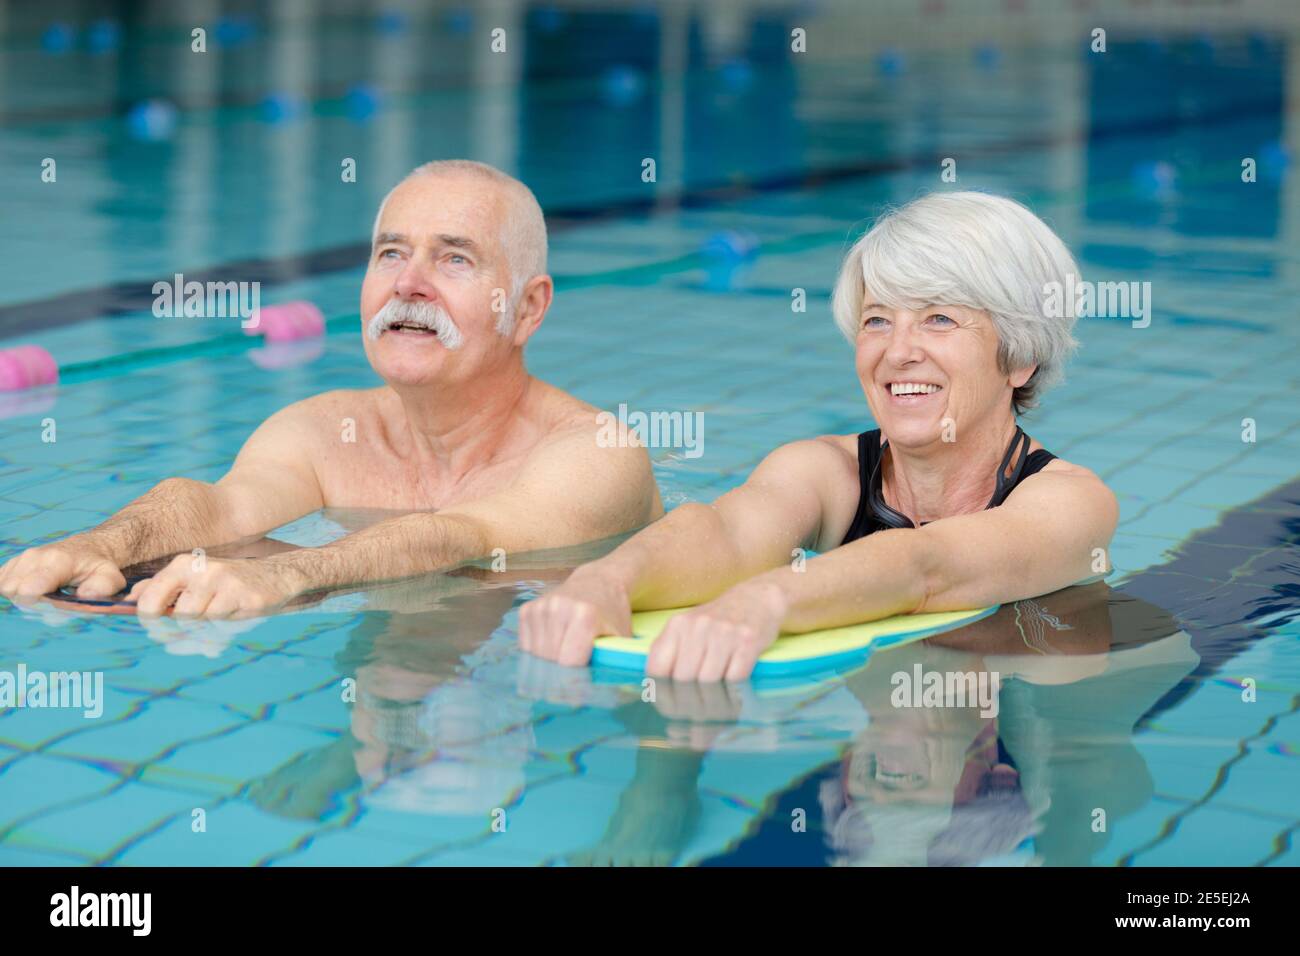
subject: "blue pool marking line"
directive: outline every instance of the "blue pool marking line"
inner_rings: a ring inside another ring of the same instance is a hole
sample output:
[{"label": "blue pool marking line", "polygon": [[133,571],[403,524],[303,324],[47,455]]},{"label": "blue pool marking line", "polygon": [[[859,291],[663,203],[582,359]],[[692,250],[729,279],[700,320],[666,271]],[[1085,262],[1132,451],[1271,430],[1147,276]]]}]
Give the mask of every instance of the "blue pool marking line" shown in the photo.
[{"label": "blue pool marking line", "polygon": [[[783,635],[759,657],[752,674],[753,679],[801,677],[857,664],[867,659],[874,650],[932,636],[984,619],[997,611],[999,604],[975,610],[902,615],[864,623],[800,634]],[[669,620],[687,608],[634,613],[632,623],[633,637],[603,637],[595,642],[591,663],[593,667],[643,674],[650,648]]]}]

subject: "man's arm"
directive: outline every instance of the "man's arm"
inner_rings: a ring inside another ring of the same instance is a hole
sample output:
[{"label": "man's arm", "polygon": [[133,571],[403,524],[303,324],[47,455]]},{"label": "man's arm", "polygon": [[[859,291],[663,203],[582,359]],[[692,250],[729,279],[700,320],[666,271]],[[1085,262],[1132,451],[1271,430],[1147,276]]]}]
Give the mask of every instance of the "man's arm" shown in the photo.
[{"label": "man's arm", "polygon": [[198,547],[210,547],[258,535],[321,507],[321,493],[306,445],[312,415],[309,401],[286,408],[267,419],[246,442],[228,474],[214,484],[183,478],[168,478],[97,527],[55,543],[29,549],[0,567],[0,593],[7,597],[35,598],[70,583],[78,586],[78,595],[89,598],[108,596],[124,587],[121,569],[138,562]]},{"label": "man's arm", "polygon": [[602,448],[597,446],[590,430],[572,429],[543,443],[528,456],[514,481],[498,493],[436,512],[412,514],[384,521],[324,547],[301,550],[267,559],[302,573],[302,591],[337,587],[360,582],[401,578],[445,569],[469,560],[489,556],[498,548],[508,553],[575,545],[639,527],[649,521],[654,482],[645,450],[640,448]]},{"label": "man's arm", "polygon": [[594,429],[573,429],[546,440],[527,457],[515,479],[500,492],[437,512],[413,514],[387,520],[321,548],[305,548],[254,561],[209,561],[201,572],[180,558],[136,592],[141,613],[160,613],[174,602],[177,613],[214,616],[265,611],[299,593],[400,578],[442,570],[502,549],[506,553],[578,544],[632,529],[653,519],[657,498],[648,456],[642,447],[598,447]]},{"label": "man's arm", "polygon": [[269,530],[323,507],[322,493],[311,462],[309,443],[315,421],[310,400],[289,406],[268,418],[246,441],[227,474],[213,484],[182,478],[168,479],[97,528],[85,533],[86,538],[121,561],[121,566],[197,547],[208,547],[261,536]]}]

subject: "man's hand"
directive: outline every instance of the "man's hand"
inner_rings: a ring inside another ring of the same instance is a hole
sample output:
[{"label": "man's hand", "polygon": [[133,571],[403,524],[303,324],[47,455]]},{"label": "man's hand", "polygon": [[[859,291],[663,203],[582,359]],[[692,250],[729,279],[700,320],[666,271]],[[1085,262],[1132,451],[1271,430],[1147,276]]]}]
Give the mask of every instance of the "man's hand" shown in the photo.
[{"label": "man's hand", "polygon": [[82,538],[73,537],[59,542],[28,549],[0,567],[0,594],[11,599],[35,599],[70,584],[77,586],[77,597],[92,599],[109,597],[125,587],[125,578],[113,557]]},{"label": "man's hand", "polygon": [[732,588],[714,600],[673,617],[653,644],[647,659],[646,675],[682,681],[741,681],[750,676],[758,657],[778,638],[785,613],[785,598],[775,585],[752,580]]},{"label": "man's hand", "polygon": [[621,584],[597,571],[586,571],[580,568],[558,589],[524,605],[520,612],[520,645],[525,652],[569,666],[581,666],[589,663],[595,639],[601,635],[631,635],[631,612],[627,593]]},{"label": "man's hand", "polygon": [[305,579],[298,571],[269,559],[243,559],[221,560],[181,554],[155,576],[138,582],[126,599],[135,602],[140,615],[162,615],[171,607],[177,616],[220,618],[270,613],[304,590]]}]

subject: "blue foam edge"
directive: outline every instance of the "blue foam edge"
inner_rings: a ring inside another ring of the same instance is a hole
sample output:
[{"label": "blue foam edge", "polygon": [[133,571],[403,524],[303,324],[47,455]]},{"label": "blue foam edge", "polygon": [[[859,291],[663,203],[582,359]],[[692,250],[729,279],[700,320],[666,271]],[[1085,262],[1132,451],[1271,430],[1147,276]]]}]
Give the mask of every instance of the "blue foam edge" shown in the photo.
[{"label": "blue foam edge", "polygon": [[[839,670],[865,661],[873,651],[907,641],[919,639],[956,630],[989,617],[1000,609],[1000,605],[994,605],[983,612],[957,625],[943,625],[882,637],[862,647],[833,654],[792,661],[758,661],[751,676],[751,680],[763,680],[801,677],[822,672]],[[592,650],[591,667],[620,672],[607,678],[612,682],[619,682],[628,676],[644,674],[647,656],[620,650],[602,648],[598,645]]]}]

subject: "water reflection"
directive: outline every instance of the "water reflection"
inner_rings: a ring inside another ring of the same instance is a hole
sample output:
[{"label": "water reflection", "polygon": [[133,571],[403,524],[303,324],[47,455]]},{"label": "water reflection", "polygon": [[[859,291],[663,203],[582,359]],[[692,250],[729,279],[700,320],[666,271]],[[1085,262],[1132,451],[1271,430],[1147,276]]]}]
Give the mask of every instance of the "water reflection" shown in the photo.
[{"label": "water reflection", "polygon": [[509,644],[487,644],[525,588],[536,588],[563,578],[568,570],[540,567],[500,572],[474,567],[366,590],[367,612],[352,630],[347,644],[336,660],[341,677],[355,679],[348,730],[334,743],[301,755],[251,787],[248,796],[268,812],[301,819],[318,819],[338,810],[347,794],[364,792],[367,805],[421,813],[487,816],[493,809],[509,805],[523,784],[523,767],[532,748],[531,700],[506,693],[485,677],[490,669],[511,666]]},{"label": "water reflection", "polygon": [[[1096,584],[1005,607],[990,618],[944,636],[878,654],[842,682],[863,710],[867,726],[855,734],[838,765],[821,781],[819,807],[805,808],[810,816],[819,814],[829,862],[836,865],[966,865],[994,861],[1086,866],[1106,844],[1115,821],[1136,811],[1152,797],[1152,779],[1133,743],[1133,729],[1145,711],[1197,666],[1188,638],[1164,611]],[[598,844],[568,857],[573,864],[665,864],[673,861],[687,842],[700,805],[697,783],[703,759],[729,725],[736,724],[753,689],[659,683],[656,702],[629,701],[616,711],[619,721],[641,740],[634,776]],[[919,666],[922,673],[984,675],[1000,684],[997,716],[983,716],[980,706],[898,707],[899,674],[912,675]],[[803,839],[801,828],[791,827],[791,839]]]},{"label": "water reflection", "polygon": [[[1132,739],[1139,718],[1198,665],[1188,637],[1160,608],[1096,584],[1018,603],[961,630],[875,655],[859,670],[772,693],[761,685],[655,684],[652,701],[639,681],[609,684],[586,669],[565,668],[518,653],[502,622],[520,600],[566,576],[568,568],[543,561],[501,573],[475,567],[366,592],[370,606],[387,608],[363,615],[337,659],[339,674],[357,680],[346,733],[328,746],[304,754],[252,785],[247,796],[268,812],[299,819],[323,819],[356,804],[410,813],[480,817],[486,831],[491,814],[526,797],[526,767],[537,748],[533,730],[538,705],[609,712],[636,745],[635,768],[598,840],[559,854],[569,865],[667,865],[677,861],[695,833],[701,812],[700,775],[711,751],[746,750],[756,762],[799,745],[800,734],[841,732],[849,741],[840,760],[821,775],[817,806],[806,806],[807,828],[792,827],[789,839],[824,840],[824,861],[834,865],[966,865],[989,862],[1087,866],[1107,844],[1114,824],[1151,800],[1153,781]],[[999,688],[995,713],[971,699],[966,706],[899,706],[900,674],[966,675]],[[839,702],[809,717],[813,703]]]},{"label": "water reflection", "polygon": [[[833,863],[844,865],[968,865],[1031,849],[1035,862],[1051,865],[1087,865],[1106,844],[1114,822],[1143,806],[1152,797],[1152,779],[1133,742],[1134,725],[1156,701],[1194,669],[1198,660],[1185,633],[1159,608],[1114,593],[1102,583],[1012,605],[964,630],[878,657],[846,682],[870,716],[870,726],[847,748],[839,779],[823,782],[821,793],[825,832]],[[924,671],[999,674],[1001,687],[998,716],[985,718],[974,706],[905,709],[892,706],[892,675],[920,664]]]}]

